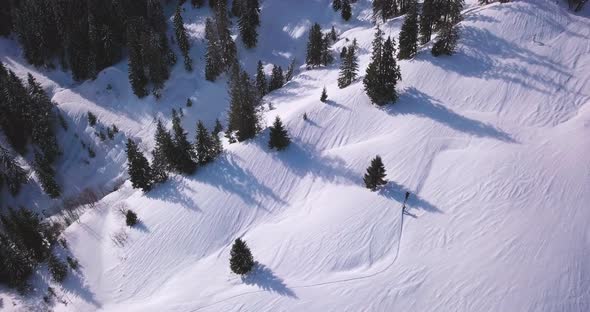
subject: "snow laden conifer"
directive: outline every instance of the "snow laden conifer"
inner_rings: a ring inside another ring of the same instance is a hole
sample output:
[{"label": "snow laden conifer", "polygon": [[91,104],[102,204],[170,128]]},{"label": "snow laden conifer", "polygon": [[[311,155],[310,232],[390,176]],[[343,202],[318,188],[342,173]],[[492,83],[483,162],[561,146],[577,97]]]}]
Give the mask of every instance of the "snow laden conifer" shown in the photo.
[{"label": "snow laden conifer", "polygon": [[212,138],[200,119],[197,124],[196,136],[195,141],[195,148],[197,159],[198,165],[203,165],[213,160],[215,156],[214,153],[214,144]]},{"label": "snow laden conifer", "polygon": [[367,169],[367,171],[363,179],[366,187],[372,191],[375,191],[379,187],[387,183],[385,179],[386,174],[384,166],[381,157],[377,155],[374,159],[371,160],[371,164]]},{"label": "snow laden conifer", "polygon": [[174,147],[174,153],[173,163],[175,168],[177,172],[185,174],[192,174],[196,168],[196,164],[194,160],[197,157],[194,153],[193,148],[187,138],[187,134],[181,125],[181,121],[179,116],[177,112],[173,108],[172,115],[173,113],[172,119],[173,127],[172,127]]},{"label": "snow laden conifer", "polygon": [[326,102],[328,97],[326,88],[324,87],[321,94],[320,99],[321,102]]},{"label": "snow laden conifer", "polygon": [[367,68],[365,77],[363,80],[365,90],[372,102],[380,106],[397,100],[396,84],[401,78],[401,73],[395,58],[395,49],[393,40],[389,37],[383,43],[383,33],[378,27],[373,42],[373,48],[371,62]]},{"label": "snow laden conifer", "polygon": [[18,163],[15,157],[10,154],[8,150],[0,146],[0,192],[4,184],[10,193],[14,196],[18,194],[23,184],[27,183],[28,179],[27,173]]},{"label": "snow laden conifer", "polygon": [[433,46],[431,52],[433,56],[450,55],[454,54],[456,48],[458,37],[459,37],[458,32],[457,25],[448,24],[443,27],[439,33]]},{"label": "snow laden conifer", "polygon": [[307,47],[306,62],[307,66],[312,68],[318,66],[322,65],[323,38],[323,37],[320,25],[318,23],[314,23],[311,27],[309,33],[309,37]]},{"label": "snow laden conifer", "polygon": [[237,138],[240,142],[254,137],[260,129],[257,108],[260,102],[260,98],[257,91],[254,87],[247,73],[244,71],[237,70],[232,76],[229,89],[230,95],[230,110],[228,116],[228,130],[225,134],[232,138],[232,132],[237,132]]},{"label": "snow laden conifer", "polygon": [[273,124],[270,128],[270,136],[268,144],[270,150],[271,149],[275,148],[279,151],[285,149],[291,143],[288,133],[279,117],[277,116]]},{"label": "snow laden conifer", "polygon": [[219,75],[225,71],[229,71],[237,62],[237,49],[235,43],[231,37],[231,33],[229,29],[230,23],[227,13],[227,0],[216,0],[212,7],[214,11],[214,19],[207,19],[205,29],[205,38],[207,41],[207,47],[205,55],[205,78],[210,81],[214,81]]},{"label": "snow laden conifer", "polygon": [[257,66],[257,71],[255,85],[256,83],[256,88],[261,96],[263,96],[267,94],[268,93],[268,89],[266,75],[264,72],[263,65],[261,61],[259,59]]},{"label": "snow laden conifer", "polygon": [[276,65],[273,65],[273,66],[269,83],[269,92],[271,92],[282,87],[284,84],[284,80],[283,71],[281,67]]},{"label": "snow laden conifer", "polygon": [[212,133],[216,135],[223,131],[223,126],[219,120],[218,117],[215,121],[215,125],[213,130]]},{"label": "snow laden conifer", "polygon": [[330,65],[333,61],[333,57],[329,49],[330,48],[331,38],[329,33],[328,33],[323,36],[322,41],[321,60],[321,64],[325,66]]},{"label": "snow laden conifer", "polygon": [[345,50],[346,52],[342,60],[339,73],[338,84],[339,88],[344,88],[348,86],[357,78],[358,64],[358,59],[356,55],[357,42],[355,38],[352,44]]},{"label": "snow laden conifer", "polygon": [[37,151],[35,151],[35,162],[34,167],[40,182],[42,188],[46,194],[53,198],[58,198],[61,194],[61,190],[55,179],[55,171],[51,165],[51,164],[44,154]]},{"label": "snow laden conifer", "polygon": [[68,271],[66,263],[62,261],[56,256],[54,254],[50,254],[48,261],[48,265],[49,271],[51,274],[52,278],[55,282],[62,283],[65,279],[67,276]]},{"label": "snow laden conifer", "polygon": [[186,31],[184,25],[180,6],[177,6],[175,12],[173,19],[174,28],[176,40],[184,58],[184,66],[187,71],[192,71],[192,60],[189,55],[190,45]]},{"label": "snow laden conifer", "polygon": [[417,4],[415,0],[411,0],[408,6],[408,10],[403,24],[399,36],[399,51],[397,55],[398,59],[409,59],[415,56],[417,52],[418,32],[418,21]]},{"label": "snow laden conifer", "polygon": [[246,244],[242,239],[238,238],[235,241],[230,252],[230,268],[235,274],[244,275],[250,272],[253,268],[255,263],[254,262],[253,257],[249,248]]},{"label": "snow laden conifer", "polygon": [[145,192],[151,191],[153,178],[152,175],[152,171],[148,161],[139,149],[136,143],[132,140],[128,139],[126,146],[126,150],[128,161],[128,171],[133,188],[137,188],[141,189]]}]

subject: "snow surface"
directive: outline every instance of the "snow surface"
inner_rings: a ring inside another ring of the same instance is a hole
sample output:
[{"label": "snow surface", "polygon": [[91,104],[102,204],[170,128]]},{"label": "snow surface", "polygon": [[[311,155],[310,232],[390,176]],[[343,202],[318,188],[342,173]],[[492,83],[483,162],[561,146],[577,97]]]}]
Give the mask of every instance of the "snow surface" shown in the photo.
[{"label": "snow surface", "polygon": [[[371,106],[360,79],[345,89],[337,88],[338,64],[312,70],[301,68],[293,80],[264,99],[276,108],[263,114],[267,125],[278,115],[283,119],[294,143],[283,153],[267,150],[268,130],[250,142],[227,145],[224,156],[189,177],[175,176],[146,195],[132,188],[128,181],[67,229],[65,235],[82,266],[81,272],[69,277],[60,292],[69,304],[54,306],[55,311],[530,311],[590,311],[590,229],[587,225],[590,197],[590,11],[575,14],[551,0],[530,0],[480,7],[471,2],[465,12],[457,55],[433,58],[427,44],[413,60],[400,62],[403,79],[398,103],[384,108]],[[224,118],[228,103],[225,80],[209,83],[203,78],[203,25],[209,9],[194,10],[186,3],[185,22],[193,40],[192,56],[197,70],[189,75],[177,64],[159,102],[151,97],[137,101],[129,87],[126,61],[104,70],[96,80],[75,84],[62,72],[37,70],[26,65],[13,41],[0,41],[0,59],[21,76],[31,70],[76,126],[101,151],[89,165],[80,166],[80,155],[68,155],[60,165],[67,177],[78,177],[63,186],[74,195],[76,188],[107,186],[125,177],[124,136],[107,144],[98,142],[84,116],[90,109],[104,125],[116,124],[126,135],[140,141],[145,151],[152,150],[156,116],[169,121],[171,108],[183,107],[188,96],[195,105],[184,110],[183,124],[192,138],[198,118],[211,127],[215,118]],[[341,35],[333,50],[337,51],[356,37],[359,44],[361,76],[368,63],[375,28],[370,19],[370,1],[360,0],[353,6],[354,19],[344,24],[327,1],[299,1],[263,0],[259,47],[248,52],[239,44],[241,62],[252,73],[258,59],[286,67],[292,58],[303,61],[308,27],[317,20],[326,31],[334,24]],[[255,272],[243,279],[229,271],[229,250],[235,237],[244,237],[259,264]],[[378,154],[384,159],[389,184],[377,193],[363,188],[362,176],[371,158]],[[20,302],[13,293],[0,294],[4,310],[41,309],[32,300]],[[128,229],[118,208],[133,208],[142,220],[139,227]],[[50,201],[32,190],[16,200],[42,206]],[[400,16],[380,26],[396,39],[403,20]],[[112,236],[125,231],[128,236],[125,246],[114,245]],[[401,207],[405,191],[411,192],[408,214],[402,214]],[[327,86],[329,102],[319,102],[322,87]],[[82,153],[74,142],[64,148]]]}]

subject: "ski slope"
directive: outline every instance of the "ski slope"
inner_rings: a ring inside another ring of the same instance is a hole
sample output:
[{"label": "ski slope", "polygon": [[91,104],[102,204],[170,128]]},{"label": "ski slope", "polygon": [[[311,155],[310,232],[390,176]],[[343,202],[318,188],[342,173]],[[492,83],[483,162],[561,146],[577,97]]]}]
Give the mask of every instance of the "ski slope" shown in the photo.
[{"label": "ski slope", "polygon": [[[284,121],[293,142],[283,153],[267,150],[268,129],[249,142],[228,145],[222,157],[187,177],[175,175],[146,195],[132,188],[129,180],[66,230],[65,235],[82,268],[59,289],[69,305],[54,305],[53,311],[556,311],[579,312],[590,311],[590,220],[590,139],[590,9],[575,14],[550,0],[526,0],[480,7],[470,2],[465,12],[457,54],[450,57],[433,58],[427,44],[413,60],[399,62],[402,73],[399,102],[383,108],[374,107],[363,90],[362,77],[346,89],[337,89],[338,64],[308,71],[302,66],[293,80],[263,99],[276,108],[263,113],[268,126],[277,115]],[[218,117],[224,121],[228,100],[224,78],[213,83],[203,80],[203,31],[208,9],[194,10],[186,3],[184,17],[193,45],[194,73],[187,73],[177,64],[160,100],[135,98],[130,89],[125,61],[101,72],[96,80],[75,84],[63,73],[38,71],[25,64],[11,40],[0,41],[0,59],[21,76],[32,70],[82,134],[96,139],[84,116],[91,109],[105,125],[115,123],[126,136],[134,138],[146,152],[154,147],[155,117],[169,121],[171,108],[183,107],[187,97],[193,98],[193,107],[184,109],[183,125],[193,139],[196,120],[203,119],[209,128]],[[360,0],[353,5],[353,19],[345,24],[325,0],[298,1],[264,0],[262,6],[259,46],[248,52],[238,43],[242,65],[253,74],[258,59],[286,67],[291,59],[304,60],[308,26],[318,21],[326,31],[334,24],[341,39],[332,46],[335,53],[356,38],[359,45],[359,65],[361,77],[369,61],[374,30],[370,0]],[[106,185],[125,177],[124,136],[107,144],[96,143],[100,151],[80,178],[76,156],[68,157],[60,164],[75,180],[64,186],[74,194],[76,187]],[[243,280],[229,270],[229,250],[236,237],[244,237],[259,264],[255,272]],[[377,193],[363,187],[362,177],[372,157],[382,156],[389,183]],[[7,309],[41,310],[43,306],[33,299],[20,301],[9,292],[1,296]],[[142,220],[139,228],[126,228],[119,207],[133,208]],[[396,38],[404,18],[398,17],[380,26],[387,34]],[[40,195],[23,196],[14,200],[43,205],[49,200]],[[128,235],[124,246],[115,245],[111,237],[123,231]],[[410,191],[408,215],[401,212],[405,191]],[[330,96],[326,104],[318,101],[324,85]],[[17,306],[9,306],[9,300],[18,300]]]}]

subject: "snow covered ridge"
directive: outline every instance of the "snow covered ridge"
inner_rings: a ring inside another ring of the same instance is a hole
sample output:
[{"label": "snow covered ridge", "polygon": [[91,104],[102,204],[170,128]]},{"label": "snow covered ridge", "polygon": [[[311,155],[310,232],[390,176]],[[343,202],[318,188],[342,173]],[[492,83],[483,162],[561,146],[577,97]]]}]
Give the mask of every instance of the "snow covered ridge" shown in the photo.
[{"label": "snow covered ridge", "polygon": [[[590,126],[590,13],[587,7],[575,14],[553,1],[517,1],[480,7],[470,2],[460,25],[460,38],[456,55],[436,58],[430,54],[430,44],[421,47],[415,59],[399,61],[402,75],[397,104],[380,108],[371,105],[361,81],[370,59],[374,30],[370,20],[371,2],[360,0],[352,5],[352,18],[345,23],[326,1],[262,1],[258,47],[248,51],[238,44],[238,53],[245,68],[253,75],[258,60],[286,68],[292,58],[305,59],[306,30],[317,21],[326,32],[334,24],[340,39],[332,47],[335,56],[356,37],[360,77],[344,89],[338,88],[339,63],[311,70],[300,69],[291,82],[264,97],[275,108],[263,114],[267,126],[279,115],[292,141],[284,151],[268,150],[269,130],[244,143],[226,144],[223,156],[189,176],[174,175],[145,195],[126,181],[117,191],[110,193],[64,232],[72,252],[80,261],[80,270],[55,289],[67,305],[55,303],[53,311],[569,311],[590,311],[590,236],[588,203],[590,199],[590,142],[586,139]],[[207,82],[203,74],[203,28],[207,10],[192,10],[187,2],[183,16],[192,44],[193,73],[187,73],[181,61],[175,66],[158,102],[150,96],[138,101],[128,83],[126,61],[106,69],[94,80],[75,85],[64,73],[39,71],[25,64],[12,40],[0,40],[0,60],[23,78],[30,70],[66,114],[78,132],[99,140],[87,123],[87,111],[93,112],[102,126],[115,124],[126,137],[134,138],[144,152],[153,150],[157,117],[170,129],[171,108],[184,107],[182,123],[192,141],[198,119],[210,130],[218,117],[224,122],[229,100],[225,81]],[[97,145],[97,158],[87,166],[79,166],[77,157],[66,158],[58,165],[71,180],[64,189],[107,183],[126,176],[124,140]],[[230,252],[235,238],[243,238],[258,263],[253,273],[243,279],[230,271]],[[364,187],[363,176],[374,155],[381,155],[389,182],[379,191],[371,192]],[[2,288],[0,311],[45,311],[39,297],[24,299]],[[404,19],[400,16],[380,25],[385,34],[396,38]],[[136,212],[141,223],[130,229],[119,210],[128,208]],[[16,199],[43,206],[48,202],[40,196]],[[66,151],[85,153],[74,139]],[[407,190],[410,194],[405,215],[401,210]],[[319,101],[324,85],[329,96],[325,103]],[[186,98],[192,98],[193,106],[185,107]],[[48,283],[39,280],[39,289]]]}]

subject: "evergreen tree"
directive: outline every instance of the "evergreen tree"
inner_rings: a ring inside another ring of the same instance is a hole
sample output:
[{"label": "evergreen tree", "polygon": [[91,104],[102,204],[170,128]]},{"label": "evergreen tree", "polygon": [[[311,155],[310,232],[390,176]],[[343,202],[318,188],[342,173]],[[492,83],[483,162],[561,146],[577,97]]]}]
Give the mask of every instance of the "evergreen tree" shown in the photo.
[{"label": "evergreen tree", "polygon": [[367,172],[364,176],[364,180],[366,187],[372,191],[375,191],[379,187],[387,183],[385,179],[386,174],[385,169],[380,156],[377,155],[371,162],[371,165],[367,168]]},{"label": "evergreen tree", "polygon": [[[231,37],[231,33],[229,29],[230,23],[227,12],[227,0],[216,0],[215,19],[218,42],[218,47],[220,48],[221,64],[223,70],[231,70],[233,66],[237,63],[237,49],[235,43]],[[256,23],[257,27],[258,23]]]},{"label": "evergreen tree", "polygon": [[240,17],[241,16],[243,3],[244,0],[234,0],[232,1],[231,10],[231,14],[236,17]]},{"label": "evergreen tree", "polygon": [[176,152],[173,140],[171,135],[165,128],[160,120],[158,120],[157,125],[155,136],[155,148],[152,153],[153,157],[153,163],[154,171],[159,172],[163,172],[173,170],[175,169],[174,164],[174,160]]},{"label": "evergreen tree", "polygon": [[259,121],[256,109],[259,106],[260,98],[256,90],[252,85],[247,73],[243,71],[237,71],[232,77],[230,84],[230,107],[227,134],[231,136],[232,132],[237,131],[237,138],[240,142],[254,137],[258,132],[260,128]]},{"label": "evergreen tree", "polygon": [[194,160],[197,157],[194,153],[192,145],[189,142],[187,138],[187,134],[182,127],[180,118],[174,109],[172,119],[173,127],[172,127],[174,147],[175,155],[174,153],[173,163],[175,168],[177,172],[187,174],[192,174],[196,168],[196,164]]},{"label": "evergreen tree", "polygon": [[270,136],[268,145],[270,149],[276,148],[279,152],[284,149],[290,144],[290,139],[288,135],[287,131],[284,127],[279,117],[277,116],[273,124],[270,128]]},{"label": "evergreen tree", "polygon": [[254,261],[250,249],[242,239],[238,238],[235,241],[230,252],[230,267],[233,272],[240,275],[244,275],[250,272],[254,266]]},{"label": "evergreen tree", "polygon": [[204,5],[204,0],[191,0],[191,3],[193,7],[200,8]]},{"label": "evergreen tree", "polygon": [[332,26],[330,33],[331,40],[334,42],[336,42],[338,38],[336,31],[334,26]]},{"label": "evergreen tree", "polygon": [[1,232],[0,233],[0,283],[12,288],[16,288],[22,291],[26,288],[28,279],[32,273],[35,265],[29,252],[22,245],[19,241],[12,240],[8,236]]},{"label": "evergreen tree", "polygon": [[35,169],[43,190],[48,195],[52,198],[58,198],[61,194],[61,190],[59,186],[55,180],[55,171],[52,167],[48,159],[41,153],[35,150]]},{"label": "evergreen tree", "polygon": [[195,148],[197,159],[198,165],[203,165],[213,160],[215,156],[213,149],[213,142],[212,138],[207,130],[201,121],[199,120],[197,124],[196,136],[195,143]]},{"label": "evergreen tree", "polygon": [[342,8],[342,4],[341,0],[333,0],[332,3],[332,7],[334,11],[337,11],[341,9]]},{"label": "evergreen tree", "polygon": [[128,171],[133,188],[140,188],[143,192],[147,192],[152,189],[152,185],[153,177],[151,168],[147,160],[143,154],[139,149],[136,143],[129,138],[126,145],[126,150],[128,161]]},{"label": "evergreen tree", "polygon": [[215,121],[215,125],[213,130],[213,134],[217,135],[218,134],[222,131],[223,131],[223,127],[219,119],[216,119]]},{"label": "evergreen tree", "polygon": [[148,80],[145,74],[142,53],[142,48],[139,36],[138,22],[134,21],[129,23],[127,31],[127,37],[129,52],[129,64],[128,68],[129,74],[129,80],[135,95],[140,98],[145,97],[148,93],[146,89],[148,82]]},{"label": "evergreen tree", "polygon": [[21,186],[27,183],[28,179],[27,172],[20,166],[15,158],[7,150],[0,146],[0,192],[3,185],[4,184],[12,195],[15,196],[20,192]]},{"label": "evergreen tree", "polygon": [[244,44],[248,48],[252,48],[256,46],[258,34],[256,28],[260,25],[260,20],[259,16],[260,12],[258,0],[242,0],[244,4],[240,7],[242,11],[239,16],[239,28],[241,37]]},{"label": "evergreen tree", "polygon": [[190,72],[192,69],[192,60],[189,55],[190,45],[186,31],[181,14],[180,6],[177,6],[176,9],[173,20],[175,34],[176,40],[181,51],[184,57],[185,69]]},{"label": "evergreen tree", "polygon": [[322,93],[320,99],[321,102],[326,102],[328,97],[327,92],[325,86],[322,91]]},{"label": "evergreen tree", "polygon": [[0,215],[0,218],[4,232],[10,239],[18,244],[20,248],[24,249],[34,262],[39,263],[43,262],[48,256],[50,249],[50,239],[48,232],[47,224],[42,221],[37,214],[25,208],[15,210],[9,207],[7,215]]},{"label": "evergreen tree", "polygon": [[373,6],[373,17],[376,21],[381,18],[384,23],[388,19],[399,15],[398,1],[404,1],[402,0],[374,0],[372,4]]},{"label": "evergreen tree", "polygon": [[453,25],[449,24],[444,28],[440,31],[432,48],[432,55],[439,56],[443,54],[448,55],[452,55],[455,51],[456,46],[458,38],[458,33],[457,24]]},{"label": "evergreen tree", "polygon": [[342,60],[346,57],[347,53],[347,49],[345,45],[344,47],[342,47],[340,55],[341,60]]},{"label": "evergreen tree", "polygon": [[398,81],[402,79],[399,67],[396,62],[394,54],[395,54],[394,41],[389,37],[383,44],[383,33],[378,27],[373,44],[372,59],[367,69],[365,77],[363,80],[364,88],[372,102],[378,105],[384,105],[389,102],[395,102],[397,98],[396,86]]},{"label": "evergreen tree", "polygon": [[348,0],[342,0],[342,4],[341,17],[346,21],[348,21],[351,17],[352,15],[350,1]]},{"label": "evergreen tree", "polygon": [[132,227],[138,223],[139,221],[137,214],[133,211],[129,209],[130,210],[127,210],[125,214],[126,220],[126,225],[130,227]]},{"label": "evergreen tree", "polygon": [[272,71],[269,83],[269,92],[271,92],[282,87],[284,84],[284,78],[282,68],[279,66],[273,65]]},{"label": "evergreen tree", "polygon": [[54,129],[55,119],[55,115],[53,110],[54,105],[40,85],[30,73],[28,73],[28,84],[27,89],[30,102],[30,109],[25,113],[29,116],[32,127],[31,139],[40,149],[49,163],[53,163],[60,153]]},{"label": "evergreen tree", "polygon": [[259,59],[257,67],[256,82],[256,87],[260,95],[263,96],[267,94],[268,92],[268,88],[266,78],[266,76],[263,69],[263,65],[261,61]]},{"label": "evergreen tree", "polygon": [[322,64],[323,38],[322,32],[319,23],[314,23],[310,30],[309,35],[309,40],[307,45],[307,49],[306,62],[308,67],[312,67],[318,66]]},{"label": "evergreen tree", "polygon": [[211,153],[213,157],[214,158],[215,158],[220,155],[223,151],[223,146],[221,142],[221,140],[219,136],[219,132],[216,133],[214,129],[211,134],[212,147],[212,151]]},{"label": "evergreen tree", "polygon": [[292,78],[294,73],[295,61],[295,59],[293,59],[290,63],[287,69],[287,71],[285,75],[285,82],[289,82]]},{"label": "evergreen tree", "polygon": [[407,10],[407,14],[401,29],[399,37],[399,51],[397,55],[398,59],[409,59],[415,56],[417,52],[418,30],[417,4],[415,0],[411,0]]},{"label": "evergreen tree", "polygon": [[338,84],[339,88],[344,88],[348,86],[355,80],[357,76],[358,66],[358,59],[356,55],[356,50],[357,44],[356,39],[354,39],[352,45],[347,48],[347,52],[344,58],[341,63],[339,76],[338,80]]},{"label": "evergreen tree", "polygon": [[332,63],[333,59],[333,57],[329,49],[330,45],[330,36],[329,34],[325,34],[322,40],[321,61],[322,65],[326,66],[331,63]]},{"label": "evergreen tree", "polygon": [[55,282],[61,283],[64,281],[67,276],[68,271],[67,266],[67,265],[54,255],[50,254],[48,261],[48,267],[52,277]]},{"label": "evergreen tree", "polygon": [[432,36],[434,24],[436,19],[436,6],[434,0],[424,0],[420,17],[420,25],[419,32],[420,34],[419,39],[421,44],[425,44],[430,41]]},{"label": "evergreen tree", "polygon": [[186,107],[192,107],[192,103],[193,104],[191,99],[189,98],[187,98],[186,105]]},{"label": "evergreen tree", "polygon": [[223,64],[221,64],[221,52],[219,46],[217,33],[213,21],[207,17],[205,29],[205,37],[207,41],[207,47],[205,55],[206,62],[205,71],[205,78],[210,81],[214,81],[221,73],[223,70]]}]

